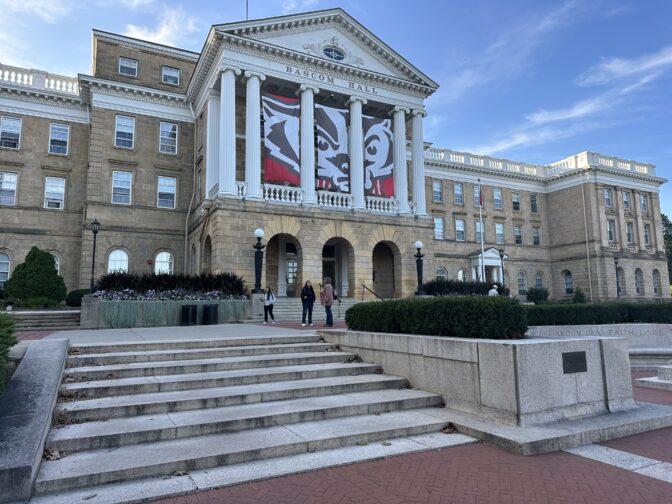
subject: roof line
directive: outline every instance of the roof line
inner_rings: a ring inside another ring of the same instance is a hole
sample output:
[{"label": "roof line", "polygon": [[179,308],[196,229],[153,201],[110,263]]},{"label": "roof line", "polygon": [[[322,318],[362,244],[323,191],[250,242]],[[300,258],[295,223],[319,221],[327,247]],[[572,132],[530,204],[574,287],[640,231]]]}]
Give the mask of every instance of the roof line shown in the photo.
[{"label": "roof line", "polygon": [[200,53],[185,49],[175,47],[164,44],[149,41],[137,38],[93,28],[92,31],[94,37],[99,36],[110,38],[140,46],[151,47],[170,52],[181,53],[186,57],[195,60],[199,59]]}]

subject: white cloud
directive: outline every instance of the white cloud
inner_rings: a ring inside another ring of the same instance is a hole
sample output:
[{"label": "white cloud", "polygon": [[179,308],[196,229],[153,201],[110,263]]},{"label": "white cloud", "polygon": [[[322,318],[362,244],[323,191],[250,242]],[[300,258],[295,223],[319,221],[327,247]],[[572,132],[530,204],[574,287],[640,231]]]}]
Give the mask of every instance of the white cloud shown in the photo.
[{"label": "white cloud", "polygon": [[319,0],[285,0],[282,4],[282,14],[288,14],[294,12],[300,12],[313,9],[319,2]]},{"label": "white cloud", "polygon": [[667,46],[652,54],[645,55],[632,59],[614,58],[606,59],[589,69],[578,77],[576,83],[582,86],[600,85],[609,83],[613,81],[665,69],[672,67],[672,46]]},{"label": "white cloud", "polygon": [[47,23],[54,23],[61,18],[69,13],[73,5],[72,2],[65,0],[0,0],[0,11],[4,11],[3,18],[8,10],[15,13],[27,14],[37,16]]},{"label": "white cloud", "polygon": [[137,9],[153,4],[155,0],[120,0],[121,3],[125,6],[134,10]]},{"label": "white cloud", "polygon": [[182,7],[179,6],[174,8],[165,7],[159,23],[155,28],[130,24],[126,25],[124,34],[128,36],[148,41],[171,46],[176,46],[191,35],[199,30],[199,24],[196,18],[187,15]]}]

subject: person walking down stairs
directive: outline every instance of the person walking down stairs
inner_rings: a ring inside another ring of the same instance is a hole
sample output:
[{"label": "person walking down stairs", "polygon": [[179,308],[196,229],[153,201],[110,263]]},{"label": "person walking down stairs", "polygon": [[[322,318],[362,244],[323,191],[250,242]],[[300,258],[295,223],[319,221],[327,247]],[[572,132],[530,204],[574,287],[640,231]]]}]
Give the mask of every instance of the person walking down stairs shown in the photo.
[{"label": "person walking down stairs", "polygon": [[275,321],[273,313],[273,308],[276,298],[270,287],[267,288],[264,298],[264,324],[267,324],[269,315],[271,319],[271,323],[275,324]]},{"label": "person walking down stairs", "polygon": [[324,277],[324,283],[320,298],[321,303],[325,308],[326,316],[326,320],[325,327],[333,327],[333,320],[332,307],[334,300],[334,293],[330,277]]},{"label": "person walking down stairs", "polygon": [[306,326],[306,316],[308,319],[308,323],[311,327],[314,325],[312,321],[313,310],[314,304],[316,300],[316,295],[314,290],[310,281],[308,280],[305,284],[301,291],[302,311],[302,326]]}]

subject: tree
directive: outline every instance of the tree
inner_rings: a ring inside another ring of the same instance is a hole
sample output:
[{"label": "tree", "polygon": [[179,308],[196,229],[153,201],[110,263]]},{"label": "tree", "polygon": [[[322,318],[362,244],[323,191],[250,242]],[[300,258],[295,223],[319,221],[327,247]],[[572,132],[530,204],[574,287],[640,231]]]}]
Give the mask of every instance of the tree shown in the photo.
[{"label": "tree", "polygon": [[662,214],[663,230],[665,251],[667,256],[668,267],[669,283],[672,284],[672,223],[668,217],[664,214]]},{"label": "tree", "polygon": [[66,288],[63,280],[56,271],[54,258],[50,253],[33,246],[27,255],[24,263],[18,265],[10,278],[5,284],[6,295],[10,298],[23,301],[38,298],[44,298],[58,302],[62,301],[66,295]]}]

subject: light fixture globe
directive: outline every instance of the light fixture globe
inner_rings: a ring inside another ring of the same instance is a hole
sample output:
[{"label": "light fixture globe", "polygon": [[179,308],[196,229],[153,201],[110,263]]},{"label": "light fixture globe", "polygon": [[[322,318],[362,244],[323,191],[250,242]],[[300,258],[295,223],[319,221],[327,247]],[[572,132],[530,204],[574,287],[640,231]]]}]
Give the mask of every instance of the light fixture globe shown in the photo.
[{"label": "light fixture globe", "polygon": [[256,230],[255,228],[254,234],[256,238],[261,239],[264,237],[265,233],[263,229],[261,228],[257,228]]},{"label": "light fixture globe", "polygon": [[421,249],[423,246],[423,242],[419,240],[414,243],[416,249]]}]

